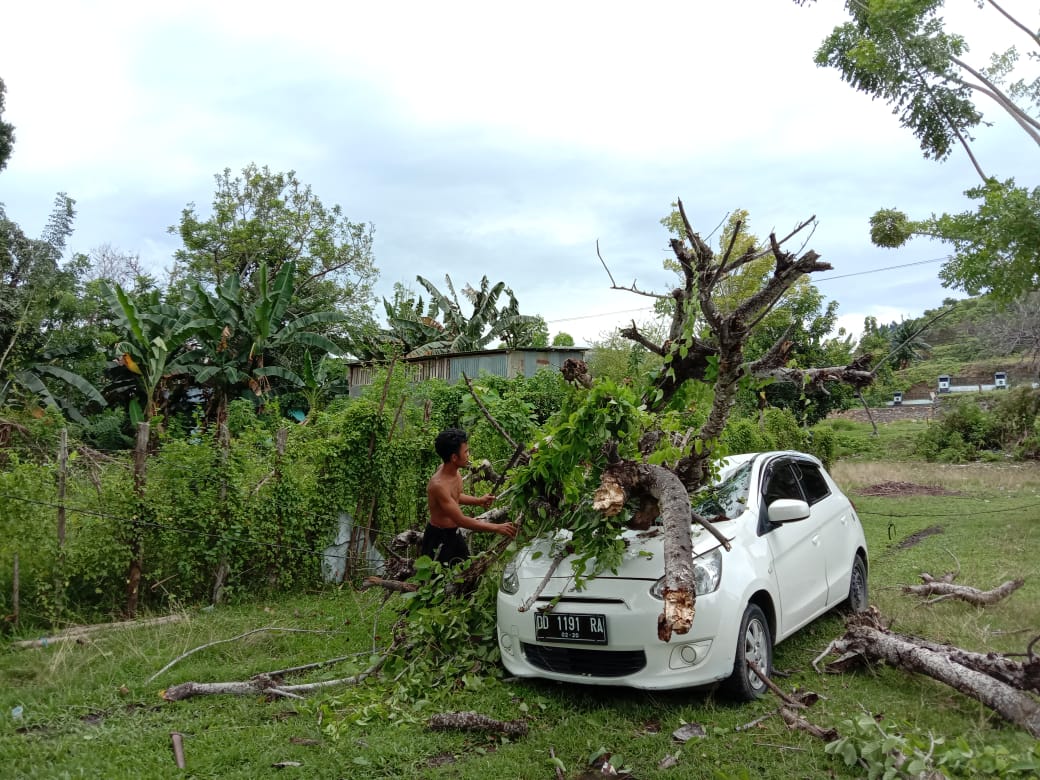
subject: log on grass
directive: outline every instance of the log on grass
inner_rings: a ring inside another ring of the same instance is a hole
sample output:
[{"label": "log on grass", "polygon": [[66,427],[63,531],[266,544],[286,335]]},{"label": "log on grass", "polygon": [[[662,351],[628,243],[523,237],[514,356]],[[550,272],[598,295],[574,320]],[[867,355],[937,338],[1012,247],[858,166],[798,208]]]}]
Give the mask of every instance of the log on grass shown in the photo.
[{"label": "log on grass", "polygon": [[1029,694],[987,674],[957,663],[948,653],[940,652],[868,625],[854,625],[848,628],[844,636],[832,644],[831,651],[839,653],[855,653],[872,660],[880,660],[894,667],[928,676],[986,705],[1010,722],[1020,726],[1033,736],[1040,738],[1040,703]]},{"label": "log on grass", "polygon": [[1004,583],[997,587],[988,591],[982,591],[973,587],[940,580],[926,580],[923,584],[914,586],[905,586],[901,589],[903,593],[925,597],[936,597],[925,603],[934,603],[938,601],[952,598],[961,600],[977,606],[990,606],[1006,598],[1024,584],[1024,579],[1015,579]]}]

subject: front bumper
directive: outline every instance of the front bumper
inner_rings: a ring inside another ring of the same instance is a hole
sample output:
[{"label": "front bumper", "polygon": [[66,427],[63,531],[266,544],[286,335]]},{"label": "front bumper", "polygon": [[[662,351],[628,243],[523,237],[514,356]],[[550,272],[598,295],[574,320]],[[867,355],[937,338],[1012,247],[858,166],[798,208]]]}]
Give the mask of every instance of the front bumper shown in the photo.
[{"label": "front bumper", "polygon": [[596,685],[618,685],[644,689],[668,689],[707,685],[729,677],[733,670],[738,625],[743,606],[719,591],[696,598],[695,618],[688,634],[672,636],[668,643],[657,639],[657,620],[664,603],[649,594],[654,581],[597,577],[584,592],[567,591],[553,610],[558,614],[577,613],[603,614],[606,619],[608,644],[594,646],[536,640],[534,613],[573,581],[563,578],[553,579],[533,607],[525,613],[517,611],[538,582],[522,579],[517,594],[498,593],[497,610],[498,641],[504,666],[512,675]]}]

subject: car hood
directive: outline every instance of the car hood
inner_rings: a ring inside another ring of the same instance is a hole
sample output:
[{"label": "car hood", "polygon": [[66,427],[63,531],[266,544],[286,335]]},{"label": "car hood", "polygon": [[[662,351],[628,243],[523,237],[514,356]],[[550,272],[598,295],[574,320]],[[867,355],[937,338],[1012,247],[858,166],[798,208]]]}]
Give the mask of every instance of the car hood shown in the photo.
[{"label": "car hood", "polygon": [[[622,537],[626,542],[626,550],[616,573],[609,570],[596,575],[600,578],[638,579],[655,581],[664,575],[663,543],[664,539],[663,527],[656,527],[647,531],[624,531]],[[552,564],[555,555],[562,551],[573,535],[567,530],[560,530],[553,536],[539,538],[520,551],[515,558],[516,574],[521,579],[543,579]],[[694,557],[701,555],[721,545],[716,538],[698,524],[691,527]],[[553,578],[569,578],[574,576],[572,564],[576,556],[569,556],[562,561],[553,574]],[[731,523],[718,525],[720,531],[729,539],[733,538],[732,531],[726,527]],[[591,561],[586,567],[586,572],[595,568]]]}]

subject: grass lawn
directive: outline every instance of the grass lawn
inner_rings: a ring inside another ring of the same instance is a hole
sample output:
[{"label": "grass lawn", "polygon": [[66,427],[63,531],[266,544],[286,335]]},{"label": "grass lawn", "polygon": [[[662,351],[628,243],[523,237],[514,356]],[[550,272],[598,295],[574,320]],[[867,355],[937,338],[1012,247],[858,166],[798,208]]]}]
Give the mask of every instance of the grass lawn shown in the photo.
[{"label": "grass lawn", "polygon": [[[209,611],[185,610],[179,623],[96,634],[83,642],[0,652],[0,774],[4,777],[230,777],[538,779],[554,778],[554,754],[568,778],[578,778],[594,755],[606,749],[637,778],[860,778],[864,773],[825,753],[822,741],[788,729],[776,716],[749,730],[735,729],[776,708],[771,697],[749,705],[733,705],[708,691],[649,692],[502,679],[480,673],[447,683],[424,697],[401,698],[383,678],[298,701],[226,696],[199,697],[171,704],[161,700],[160,691],[178,682],[241,680],[257,673],[354,653],[354,661],[293,677],[293,683],[344,676],[368,666],[371,651],[387,645],[396,596],[384,603],[383,594],[343,589]],[[870,546],[871,600],[898,630],[980,651],[1020,652],[1040,630],[1040,470],[1035,466],[945,466],[848,460],[832,469],[859,508]],[[842,728],[842,721],[867,711],[895,730],[915,729],[952,738],[966,735],[974,746],[1001,745],[1016,754],[1033,749],[1036,740],[950,688],[885,667],[842,675],[817,675],[810,661],[843,630],[840,616],[828,615],[777,648],[775,662],[782,688],[817,691],[823,698],[805,714],[817,726]],[[958,582],[988,590],[1013,577],[1026,577],[1026,585],[1005,601],[987,609],[949,600],[927,607],[900,592],[899,585],[917,583],[921,571],[937,575],[959,570]],[[482,735],[428,730],[425,719],[436,712],[473,710],[501,720],[527,719],[529,735],[512,741]],[[940,495],[863,495],[864,488],[887,482],[913,483],[949,491]],[[264,631],[195,652],[149,683],[148,678],[187,650],[263,627],[313,632]],[[702,725],[707,736],[679,744],[671,733],[688,722]],[[175,768],[170,732],[182,732],[187,769]],[[668,754],[677,758],[676,767],[658,768]],[[899,544],[918,533],[917,544]]]}]

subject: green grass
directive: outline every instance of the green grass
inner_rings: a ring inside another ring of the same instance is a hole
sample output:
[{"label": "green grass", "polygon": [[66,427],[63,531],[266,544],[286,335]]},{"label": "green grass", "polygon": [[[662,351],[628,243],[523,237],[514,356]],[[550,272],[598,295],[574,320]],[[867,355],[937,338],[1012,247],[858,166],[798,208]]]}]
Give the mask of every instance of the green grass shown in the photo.
[{"label": "green grass", "polygon": [[[551,750],[565,766],[567,778],[577,777],[599,750],[610,751],[639,778],[770,778],[861,777],[825,752],[823,742],[786,728],[776,716],[745,732],[734,729],[776,708],[774,699],[736,706],[707,691],[648,692],[471,676],[407,700],[395,694],[395,686],[380,679],[301,702],[230,696],[200,697],[176,703],[162,702],[159,691],[178,682],[240,680],[256,673],[357,652],[357,662],[301,676],[299,682],[342,676],[367,665],[369,650],[386,645],[395,610],[379,593],[344,590],[188,613],[182,623],[99,634],[84,643],[0,653],[0,773],[5,777],[191,777],[436,778],[471,780],[553,777]],[[1040,630],[1040,578],[1035,577],[1040,538],[1040,470],[1033,466],[938,466],[846,461],[833,470],[861,512],[870,545],[871,600],[901,631],[980,650],[1020,652]],[[810,689],[824,696],[806,715],[819,726],[837,726],[866,709],[894,729],[916,729],[950,737],[969,735],[976,746],[1000,744],[1020,754],[1036,742],[979,704],[935,682],[883,667],[845,675],[817,675],[810,663],[842,630],[841,617],[829,614],[776,649],[777,682],[786,689]],[[1001,604],[982,609],[951,600],[925,607],[898,587],[917,583],[921,571],[937,575],[957,568],[960,582],[987,589],[1015,576],[1027,576],[1026,585]],[[424,722],[433,712],[474,710],[499,719],[527,718],[530,732],[513,742],[479,734],[429,731]],[[953,496],[881,498],[858,495],[861,488],[884,481],[914,482],[959,491]],[[333,633],[264,633],[199,651],[150,683],[146,679],[188,649],[264,626],[303,629]],[[708,736],[679,745],[670,734],[685,723],[701,723]],[[170,732],[183,732],[187,772],[175,769]],[[902,550],[896,543],[931,525],[944,530]],[[678,754],[677,768],[657,769],[661,759]],[[303,765],[277,770],[272,765],[286,760]]]},{"label": "green grass", "polygon": [[835,437],[836,449],[835,456],[837,460],[858,460],[862,461],[889,460],[909,460],[913,458],[917,438],[926,428],[929,423],[922,421],[911,420],[888,423],[878,426],[878,435],[874,435],[872,427],[869,422],[861,422],[839,418],[820,421],[815,427],[832,431]]}]

